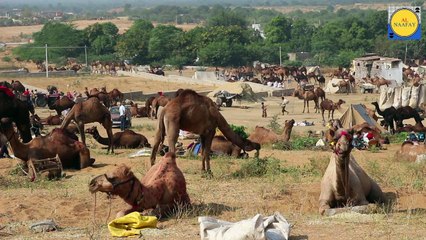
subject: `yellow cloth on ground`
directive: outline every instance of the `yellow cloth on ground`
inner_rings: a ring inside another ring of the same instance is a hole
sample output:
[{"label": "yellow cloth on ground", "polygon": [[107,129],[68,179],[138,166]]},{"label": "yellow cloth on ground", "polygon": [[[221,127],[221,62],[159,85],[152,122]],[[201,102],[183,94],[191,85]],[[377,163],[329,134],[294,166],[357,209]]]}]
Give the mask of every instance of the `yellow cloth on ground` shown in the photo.
[{"label": "yellow cloth on ground", "polygon": [[113,220],[108,224],[108,228],[113,237],[122,237],[136,235],[140,235],[141,230],[144,228],[156,228],[158,220],[155,216],[143,216],[138,212],[133,212],[121,217]]}]

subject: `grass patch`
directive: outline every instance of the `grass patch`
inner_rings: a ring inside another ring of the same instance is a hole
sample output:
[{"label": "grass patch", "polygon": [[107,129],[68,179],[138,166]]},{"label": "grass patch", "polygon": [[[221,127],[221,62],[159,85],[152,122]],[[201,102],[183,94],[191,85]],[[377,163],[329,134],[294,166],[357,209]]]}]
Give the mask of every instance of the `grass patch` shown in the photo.
[{"label": "grass patch", "polygon": [[11,62],[12,58],[9,56],[4,56],[2,59],[2,61],[7,62]]},{"label": "grass patch", "polygon": [[383,137],[388,137],[391,144],[392,143],[402,143],[406,140],[409,133],[405,132],[400,132],[402,133],[397,133],[393,135],[389,134],[385,134],[381,136]]},{"label": "grass patch", "polygon": [[268,174],[269,175],[277,175],[280,173],[281,169],[280,165],[279,160],[274,158],[267,157],[265,158],[253,158],[246,161],[242,164],[240,169],[233,173],[232,176],[235,178],[257,177],[261,177]]},{"label": "grass patch", "polygon": [[60,189],[64,187],[60,182],[61,181],[52,181],[46,180],[41,177],[36,178],[35,182],[31,182],[29,178],[26,176],[10,175],[12,176],[0,176],[0,189],[4,190],[11,189],[25,188],[32,189]]},{"label": "grass patch", "polygon": [[274,143],[272,146],[272,149],[285,150],[312,150],[317,149],[316,144],[317,140],[319,139],[311,137],[295,136],[291,141],[287,142],[282,142],[282,141]]}]

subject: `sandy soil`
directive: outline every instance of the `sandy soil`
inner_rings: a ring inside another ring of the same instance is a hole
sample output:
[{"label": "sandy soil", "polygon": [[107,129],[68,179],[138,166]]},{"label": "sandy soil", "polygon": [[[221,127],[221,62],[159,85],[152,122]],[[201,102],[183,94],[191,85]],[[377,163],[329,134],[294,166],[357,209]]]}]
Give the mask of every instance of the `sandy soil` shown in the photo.
[{"label": "sandy soil", "polygon": [[[211,179],[203,178],[200,171],[201,163],[199,159],[178,158],[177,162],[186,177],[189,194],[194,205],[194,210],[179,217],[173,216],[160,222],[157,229],[148,230],[144,235],[146,239],[199,239],[199,227],[196,216],[209,215],[229,221],[237,221],[254,216],[257,213],[268,215],[276,211],[280,212],[294,225],[291,234],[293,239],[423,239],[426,234],[426,187],[423,179],[415,178],[416,174],[426,174],[425,166],[418,166],[395,159],[394,154],[399,149],[399,144],[391,144],[388,149],[377,152],[363,151],[353,151],[358,162],[380,185],[389,197],[394,199],[390,210],[367,215],[347,214],[331,217],[318,216],[318,201],[322,172],[327,164],[330,153],[326,151],[288,151],[274,150],[269,147],[262,148],[261,157],[274,157],[286,171],[277,175],[239,179],[231,176],[248,160],[221,158],[212,160],[212,170],[215,176]],[[106,150],[96,143],[93,138],[88,137],[88,145],[96,161],[94,166],[78,171],[66,171],[67,177],[58,181],[39,181],[31,184],[26,177],[10,173],[16,168],[16,160],[0,158],[0,237],[7,239],[108,239],[109,234],[105,223],[113,219],[116,212],[127,207],[121,199],[114,199],[110,202],[104,194],[90,195],[87,185],[91,178],[112,169],[118,164],[124,163],[130,166],[139,178],[146,172],[149,166],[149,157],[128,158],[134,150],[117,149],[115,154],[107,155]],[[248,108],[243,110],[238,103],[233,108],[223,108],[222,113],[230,123],[246,126],[249,133],[257,125],[267,126],[273,116],[278,114],[278,122],[282,124],[289,119],[313,121],[316,126],[306,127],[294,127],[293,135],[306,135],[308,130],[323,130],[320,114],[313,113],[312,105],[310,114],[302,114],[303,101],[290,97],[289,115],[281,116],[279,106],[280,98],[270,98],[264,99],[268,107],[268,118],[261,119],[260,103],[240,103]],[[162,85],[125,77],[109,78],[83,79],[78,87],[95,87],[106,83],[108,88],[117,87],[122,90],[129,87],[149,91],[154,91],[177,88],[178,85]],[[62,227],[60,231],[36,234],[31,233],[28,229],[29,224],[49,218],[53,219]],[[141,119],[133,118],[133,129],[147,136],[152,144],[156,122],[145,118]],[[368,95],[355,94],[353,95],[328,95],[333,100],[343,99],[348,103],[369,103],[377,98],[376,94]],[[68,77],[67,79],[22,79],[29,84],[56,84],[63,87],[78,80]],[[46,116],[54,113],[46,109],[36,109],[39,115]],[[102,136],[106,134],[99,125]],[[336,112],[337,118],[342,113]],[[184,140],[185,146],[190,141]]]}]

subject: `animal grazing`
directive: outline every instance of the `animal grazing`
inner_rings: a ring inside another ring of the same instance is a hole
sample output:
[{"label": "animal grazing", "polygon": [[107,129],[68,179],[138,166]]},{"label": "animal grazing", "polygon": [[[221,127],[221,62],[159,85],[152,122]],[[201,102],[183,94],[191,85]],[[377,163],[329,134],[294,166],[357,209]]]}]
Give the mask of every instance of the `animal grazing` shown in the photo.
[{"label": "animal grazing", "polygon": [[114,150],[112,139],[112,124],[111,115],[108,109],[102,104],[98,98],[90,98],[85,101],[80,103],[75,104],[66,116],[61,126],[62,129],[66,128],[72,120],[75,122],[78,127],[81,136],[81,140],[85,145],[85,139],[84,124],[95,122],[100,122],[106,130],[108,136],[109,142],[108,153],[110,149],[113,154]]},{"label": "animal grazing", "polygon": [[117,195],[124,200],[128,204],[132,207],[118,212],[117,217],[123,216],[134,211],[141,212],[145,210],[153,209],[155,214],[159,216],[163,216],[169,213],[175,208],[179,206],[185,206],[190,205],[190,199],[187,192],[186,182],[183,174],[176,164],[176,157],[174,153],[166,153],[162,160],[150,168],[143,178],[139,181],[128,166],[122,165],[111,171],[93,178],[89,184],[89,192],[94,193],[99,191],[108,193],[112,195]]},{"label": "animal grazing", "polygon": [[260,149],[260,145],[244,139],[234,132],[232,130],[225,119],[218,110],[215,103],[209,98],[198,94],[192,90],[188,89],[183,91],[176,97],[171,100],[163,109],[159,117],[157,131],[155,137],[154,144],[151,156],[151,166],[155,163],[156,156],[160,143],[163,143],[166,135],[170,152],[175,152],[176,148],[176,144],[180,129],[200,135],[201,143],[203,147],[202,158],[202,170],[210,173],[210,155],[212,140],[218,127],[227,139],[245,151],[257,150],[257,154]]},{"label": "animal grazing", "polygon": [[328,209],[347,206],[357,206],[366,205],[370,203],[380,203],[384,201],[385,197],[382,191],[376,182],[368,176],[366,172],[360,167],[351,153],[353,147],[351,143],[351,134],[343,129],[338,129],[334,136],[334,144],[332,148],[333,152],[331,155],[329,164],[323,177],[321,183],[321,192],[319,200],[319,213],[323,215]]},{"label": "animal grazing", "polygon": [[[148,142],[147,138],[141,134],[135,133],[134,131],[126,129],[125,131],[119,132],[114,133],[112,140],[114,148],[132,148],[151,147],[151,146]],[[109,139],[107,138],[103,138],[99,133],[96,126],[93,126],[85,131],[88,133],[92,135],[97,142],[103,145],[109,145]]]}]

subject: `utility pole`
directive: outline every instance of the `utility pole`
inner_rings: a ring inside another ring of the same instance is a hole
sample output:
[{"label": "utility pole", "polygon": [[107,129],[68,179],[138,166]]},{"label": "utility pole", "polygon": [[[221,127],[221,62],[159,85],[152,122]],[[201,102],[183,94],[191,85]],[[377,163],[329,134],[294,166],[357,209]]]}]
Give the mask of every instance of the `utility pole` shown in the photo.
[{"label": "utility pole", "polygon": [[84,48],[85,52],[85,64],[87,68],[88,66],[88,62],[87,51],[87,47],[85,44]]},{"label": "utility pole", "polygon": [[407,64],[407,56],[408,46],[408,42],[406,42],[405,50],[404,63],[405,64]]},{"label": "utility pole", "polygon": [[279,56],[280,66],[282,66],[282,59],[281,46],[279,48]]},{"label": "utility pole", "polygon": [[46,43],[45,46],[45,62],[46,74],[46,78],[50,77],[49,76],[48,69],[48,47]]}]

